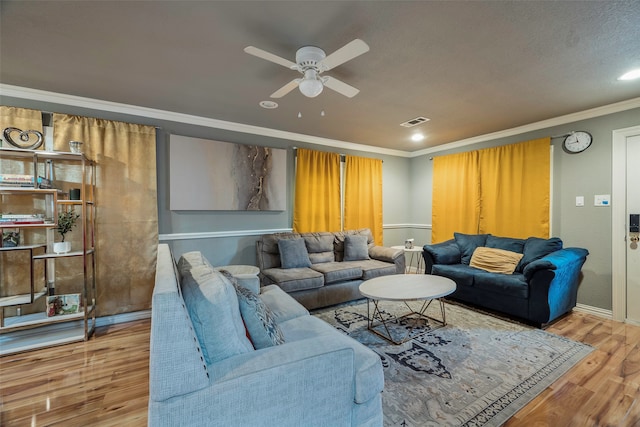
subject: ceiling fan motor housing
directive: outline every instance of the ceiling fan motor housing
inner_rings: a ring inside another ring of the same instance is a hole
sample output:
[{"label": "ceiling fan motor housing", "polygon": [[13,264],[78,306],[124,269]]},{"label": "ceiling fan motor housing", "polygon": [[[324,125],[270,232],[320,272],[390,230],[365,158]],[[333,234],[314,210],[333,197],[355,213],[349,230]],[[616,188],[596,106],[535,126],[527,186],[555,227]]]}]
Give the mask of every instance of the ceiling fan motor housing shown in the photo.
[{"label": "ceiling fan motor housing", "polygon": [[308,69],[314,69],[319,72],[321,72],[319,64],[326,56],[325,52],[321,49],[317,47],[311,46],[306,46],[297,50],[296,55],[296,62],[298,66],[300,72],[303,73]]}]

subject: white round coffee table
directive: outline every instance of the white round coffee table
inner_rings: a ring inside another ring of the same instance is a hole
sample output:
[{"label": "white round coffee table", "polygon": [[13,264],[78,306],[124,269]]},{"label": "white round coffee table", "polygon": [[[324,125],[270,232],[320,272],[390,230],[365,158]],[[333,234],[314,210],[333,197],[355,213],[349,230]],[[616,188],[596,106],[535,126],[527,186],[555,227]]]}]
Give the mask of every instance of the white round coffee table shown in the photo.
[{"label": "white round coffee table", "polygon": [[[432,321],[439,327],[446,326],[446,316],[444,304],[440,298],[451,294],[457,289],[454,280],[439,276],[422,274],[398,274],[379,277],[365,281],[359,287],[360,293],[368,299],[367,303],[368,329],[395,344],[401,344],[416,337],[433,330],[435,328],[427,328],[419,334],[412,334],[414,327],[409,327],[406,336],[399,340],[394,338],[389,330],[393,323],[399,323],[405,319],[411,318]],[[408,314],[389,316],[389,313],[383,312],[380,306],[380,301],[403,301],[409,310]],[[427,315],[426,310],[435,299],[439,302],[442,319],[437,319]],[[423,301],[421,308],[417,311],[409,306],[408,301]],[[374,305],[373,312],[370,311],[370,303]],[[381,325],[384,332],[380,330]]]}]

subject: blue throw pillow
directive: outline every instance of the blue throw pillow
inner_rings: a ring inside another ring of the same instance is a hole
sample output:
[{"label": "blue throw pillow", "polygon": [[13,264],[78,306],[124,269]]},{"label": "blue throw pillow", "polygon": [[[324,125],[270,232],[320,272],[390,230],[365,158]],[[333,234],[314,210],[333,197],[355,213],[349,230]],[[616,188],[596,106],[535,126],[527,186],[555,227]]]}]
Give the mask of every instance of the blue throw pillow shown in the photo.
[{"label": "blue throw pillow", "polygon": [[461,263],[468,265],[474,252],[477,247],[485,246],[485,244],[488,234],[479,234],[471,235],[454,232],[454,237],[455,241],[459,248],[461,253]]},{"label": "blue throw pillow", "polygon": [[370,260],[368,251],[367,236],[363,235],[346,235],[344,242],[344,261]]},{"label": "blue throw pillow", "polygon": [[524,268],[530,263],[558,250],[562,249],[563,245],[561,239],[556,237],[548,239],[534,237],[530,237],[526,241],[524,246],[523,257],[520,261],[516,269],[517,272],[523,272]]},{"label": "blue throw pillow", "polygon": [[297,268],[312,267],[304,240],[300,238],[295,239],[282,239],[278,240],[278,245],[281,263],[282,268],[288,269],[293,268]]},{"label": "blue throw pillow", "polygon": [[485,247],[505,250],[518,253],[523,253],[525,241],[524,239],[513,238],[503,237],[499,237],[491,235],[487,236]]}]

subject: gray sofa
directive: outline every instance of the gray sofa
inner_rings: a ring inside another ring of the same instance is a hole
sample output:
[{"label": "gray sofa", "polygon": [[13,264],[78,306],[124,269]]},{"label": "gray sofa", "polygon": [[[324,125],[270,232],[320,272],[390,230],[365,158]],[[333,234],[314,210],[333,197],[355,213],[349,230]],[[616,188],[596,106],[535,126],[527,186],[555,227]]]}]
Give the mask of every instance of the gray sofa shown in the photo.
[{"label": "gray sofa", "polygon": [[[339,232],[295,233],[279,233],[263,235],[256,242],[257,259],[262,286],[276,284],[308,309],[323,307],[362,298],[358,288],[363,281],[379,276],[405,273],[405,258],[403,250],[375,245],[369,228]],[[283,259],[282,255],[287,253],[283,247],[282,240],[297,240],[300,244],[300,239],[305,243],[294,247],[289,253],[294,260]]]},{"label": "gray sofa", "polygon": [[259,287],[258,280],[239,283],[231,276],[214,269],[198,251],[184,254],[176,265],[168,246],[160,243],[158,250],[156,281],[152,299],[152,319],[150,344],[148,425],[156,426],[382,426],[381,394],[384,382],[381,360],[374,352],[315,317],[277,286]]}]

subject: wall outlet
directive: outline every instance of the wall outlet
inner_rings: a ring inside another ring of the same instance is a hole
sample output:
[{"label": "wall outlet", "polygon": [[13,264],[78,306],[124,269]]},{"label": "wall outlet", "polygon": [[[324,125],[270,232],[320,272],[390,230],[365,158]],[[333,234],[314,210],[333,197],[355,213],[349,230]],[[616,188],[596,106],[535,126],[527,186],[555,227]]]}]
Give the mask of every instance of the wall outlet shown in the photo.
[{"label": "wall outlet", "polygon": [[594,198],[594,206],[610,206],[610,195],[595,195]]}]

